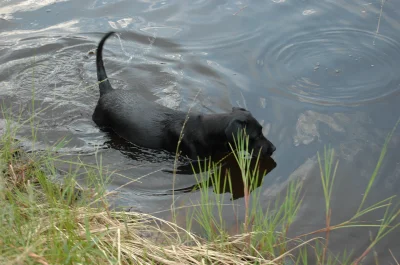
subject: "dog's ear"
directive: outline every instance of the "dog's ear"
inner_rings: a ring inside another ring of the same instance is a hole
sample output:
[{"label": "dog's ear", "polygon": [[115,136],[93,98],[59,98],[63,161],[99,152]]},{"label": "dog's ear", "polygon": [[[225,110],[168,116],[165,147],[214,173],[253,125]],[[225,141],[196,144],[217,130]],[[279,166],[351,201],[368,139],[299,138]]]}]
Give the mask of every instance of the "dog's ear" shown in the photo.
[{"label": "dog's ear", "polygon": [[232,119],[234,120],[230,121],[228,125],[225,129],[225,134],[229,142],[232,142],[235,137],[237,137],[238,131],[243,129],[244,127],[245,129],[246,124],[245,120],[239,119]]},{"label": "dog's ear", "polygon": [[239,107],[232,107],[232,112],[241,111],[248,111],[246,109]]}]

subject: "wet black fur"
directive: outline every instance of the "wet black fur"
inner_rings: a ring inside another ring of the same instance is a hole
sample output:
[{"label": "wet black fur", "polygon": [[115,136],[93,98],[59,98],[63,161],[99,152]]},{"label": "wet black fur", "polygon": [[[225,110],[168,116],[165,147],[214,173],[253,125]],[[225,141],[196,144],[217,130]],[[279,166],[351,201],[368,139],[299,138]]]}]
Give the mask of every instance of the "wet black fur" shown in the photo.
[{"label": "wet black fur", "polygon": [[216,153],[229,151],[229,143],[233,143],[233,137],[239,130],[244,128],[250,139],[250,146],[257,154],[260,149],[263,156],[271,156],[276,148],[262,133],[262,127],[248,110],[234,107],[231,112],[218,114],[187,113],[171,109],[156,103],[147,100],[132,90],[113,89],[107,77],[102,58],[102,52],[105,41],[115,32],[108,32],[101,40],[98,46],[96,57],[97,75],[99,83],[100,97],[92,117],[93,121],[101,128],[110,128],[121,137],[139,146],[155,149],[163,149],[175,153],[183,126],[186,120],[179,149],[185,155],[192,159],[207,157]]}]

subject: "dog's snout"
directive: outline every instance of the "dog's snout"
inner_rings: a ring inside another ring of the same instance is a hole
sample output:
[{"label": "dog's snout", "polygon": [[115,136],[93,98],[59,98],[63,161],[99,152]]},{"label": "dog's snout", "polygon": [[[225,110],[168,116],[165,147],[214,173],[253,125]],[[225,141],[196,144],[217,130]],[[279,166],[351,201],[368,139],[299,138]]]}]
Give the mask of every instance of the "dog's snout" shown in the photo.
[{"label": "dog's snout", "polygon": [[275,152],[276,150],[276,148],[272,143],[270,148],[271,150],[271,154]]},{"label": "dog's snout", "polygon": [[266,155],[271,156],[276,150],[276,148],[271,142],[266,149]]}]

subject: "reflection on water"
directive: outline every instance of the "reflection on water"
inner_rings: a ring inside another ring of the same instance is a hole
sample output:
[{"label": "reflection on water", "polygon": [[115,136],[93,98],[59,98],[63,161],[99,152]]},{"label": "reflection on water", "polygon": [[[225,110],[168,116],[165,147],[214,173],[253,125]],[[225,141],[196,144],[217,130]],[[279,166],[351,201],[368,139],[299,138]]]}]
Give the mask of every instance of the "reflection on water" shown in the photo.
[{"label": "reflection on water", "polygon": [[[197,179],[199,182],[192,186],[181,189],[176,189],[177,192],[191,192],[196,191],[205,187],[212,187],[215,194],[230,192],[232,195],[232,201],[245,196],[245,189],[249,194],[261,185],[264,177],[276,167],[276,163],[271,157],[266,157],[258,159],[253,157],[249,163],[249,167],[252,171],[244,182],[244,177],[236,159],[232,153],[222,158],[214,158],[212,162],[203,161],[203,162],[196,165],[181,166],[176,169],[178,169],[177,174],[188,174],[193,172],[192,168],[198,173]],[[212,172],[205,170],[204,165],[207,169],[207,165],[210,165]],[[208,177],[205,179],[204,174]]]},{"label": "reflection on water", "polygon": [[320,136],[318,127],[319,123],[323,123],[330,127],[333,131],[338,132],[344,133],[345,131],[343,127],[336,121],[336,117],[315,112],[310,110],[303,113],[299,115],[296,125],[296,135],[294,135],[294,143],[297,147],[300,143],[306,145],[310,143],[315,140],[320,140]]},{"label": "reflection on water", "polygon": [[[274,157],[262,163],[268,174],[261,174],[254,188],[260,192],[261,205],[266,205],[283,191],[290,179],[301,179],[304,183],[304,202],[292,232],[296,235],[324,227],[324,209],[316,153],[328,144],[335,149],[340,162],[333,197],[333,223],[344,220],[354,213],[377,161],[385,138],[400,116],[400,5],[398,1],[364,1],[318,1],[314,0],[294,1],[273,0],[269,1],[130,1],[126,0],[50,1],[17,1],[0,1],[0,97],[13,111],[16,118],[20,110],[24,119],[32,114],[32,94],[37,111],[38,137],[37,149],[43,149],[66,136],[70,141],[59,153],[93,164],[101,157],[104,168],[111,177],[109,189],[118,191],[117,204],[145,212],[160,212],[161,217],[166,218],[172,201],[171,190],[176,189],[175,199],[184,205],[199,200],[199,188],[208,185],[183,170],[188,161],[178,161],[181,171],[173,177],[174,157],[168,154],[146,150],[120,142],[110,134],[99,130],[91,119],[98,95],[93,51],[104,32],[116,29],[121,33],[104,46],[105,66],[114,88],[134,90],[148,99],[186,112],[192,105],[197,112],[216,113],[230,110],[233,105],[247,107],[264,126],[264,131],[277,147]],[[399,195],[400,187],[399,152],[400,134],[398,129],[388,147],[388,152],[373,186],[372,203],[391,195]],[[243,182],[235,169],[235,163],[226,161],[222,166],[229,170],[236,190],[228,196],[239,210],[238,217],[227,207],[223,218],[233,225],[244,218]],[[361,247],[369,242],[368,231],[347,231],[332,235],[331,247],[333,251],[356,245]],[[388,249],[400,254],[399,238],[390,236],[374,249],[383,265],[391,260]],[[22,127],[19,137],[24,138],[32,135],[29,126]],[[213,185],[210,189],[217,193],[226,193],[223,187]],[[378,221],[382,216],[378,214],[368,218]],[[30,148],[29,139],[24,139],[25,147]]]},{"label": "reflection on water", "polygon": [[69,1],[67,0],[24,0],[26,1],[20,0],[16,0],[18,1],[4,1],[2,2],[2,6],[0,6],[0,13],[14,13],[21,12],[34,11],[53,4],[60,2]]}]

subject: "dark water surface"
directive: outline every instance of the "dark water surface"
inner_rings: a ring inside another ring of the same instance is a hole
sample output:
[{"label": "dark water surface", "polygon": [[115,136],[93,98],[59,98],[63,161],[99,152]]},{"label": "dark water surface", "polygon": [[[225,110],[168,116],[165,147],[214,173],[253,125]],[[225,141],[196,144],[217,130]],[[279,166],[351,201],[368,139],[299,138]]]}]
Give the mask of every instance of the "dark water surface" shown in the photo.
[{"label": "dark water surface", "polygon": [[[93,50],[105,32],[115,30],[122,33],[106,42],[104,54],[106,68],[114,88],[133,89],[145,97],[170,107],[187,111],[192,105],[195,110],[210,113],[229,111],[232,106],[247,107],[265,127],[265,134],[278,147],[272,159],[266,162],[272,170],[264,179],[260,198],[265,205],[286,186],[290,178],[304,178],[305,195],[304,202],[292,231],[292,236],[312,231],[324,226],[324,204],[316,153],[329,144],[334,147],[340,162],[333,194],[332,224],[346,220],[356,211],[369,178],[374,169],[386,136],[400,116],[400,1],[386,0],[381,11],[381,1],[278,0],[258,1],[144,1],[112,0],[72,1],[64,0],[1,0],[0,8],[0,97],[17,112],[20,106],[24,117],[29,117],[33,87],[37,111],[44,109],[38,115],[39,130],[37,148],[43,148],[65,136],[72,140],[60,152],[73,156],[81,154],[81,159],[88,163],[96,163],[95,151],[102,155],[102,164],[115,172],[110,190],[120,187],[120,204],[136,210],[154,213],[168,219],[172,197],[169,192],[172,187],[171,158],[167,155],[139,149],[125,151],[114,147],[118,144],[96,127],[90,118],[98,98]],[[400,130],[396,130],[389,145],[388,152],[373,188],[369,203],[400,193]],[[335,252],[344,248],[353,249],[359,254],[369,245],[369,229],[350,229],[332,233],[330,246]],[[399,230],[382,241],[375,249],[381,264],[392,262],[389,249],[400,258]],[[179,174],[174,188],[184,189],[197,183],[191,174]],[[177,193],[177,205],[189,205],[199,200],[199,193]],[[236,217],[232,210],[225,210],[225,218],[232,227],[236,226]],[[233,201],[240,209],[239,221],[243,221],[243,197]],[[21,136],[30,136],[30,130],[29,125],[21,131]],[[368,216],[371,221],[381,219],[381,213]]]}]

